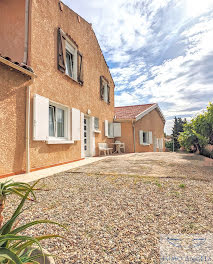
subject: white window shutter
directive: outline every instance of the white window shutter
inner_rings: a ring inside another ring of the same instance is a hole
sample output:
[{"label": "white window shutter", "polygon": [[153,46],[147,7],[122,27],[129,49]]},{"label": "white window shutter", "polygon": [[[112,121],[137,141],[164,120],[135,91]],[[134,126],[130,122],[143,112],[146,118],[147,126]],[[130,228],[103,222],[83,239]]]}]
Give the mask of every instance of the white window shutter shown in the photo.
[{"label": "white window shutter", "polygon": [[92,117],[90,119],[90,142],[89,140],[90,144],[90,154],[91,156],[95,156],[95,140],[94,125],[94,119],[96,118]]},{"label": "white window shutter", "polygon": [[105,136],[108,137],[108,120],[105,120],[104,124],[105,122]]},{"label": "white window shutter", "polygon": [[35,94],[33,100],[33,139],[37,141],[45,141],[48,139],[49,133],[49,99],[39,95]]},{"label": "white window shutter", "polygon": [[121,123],[113,123],[114,133],[114,137],[121,137]]},{"label": "white window shutter", "polygon": [[149,131],[149,144],[152,144],[153,143],[152,132],[153,131]]},{"label": "white window shutter", "polygon": [[84,113],[81,113],[81,158],[84,158],[85,157],[84,144]]},{"label": "white window shutter", "polygon": [[80,131],[81,123],[80,119],[81,117],[80,110],[73,108],[71,110],[71,134],[72,140],[76,141],[80,140],[80,135],[81,135]]},{"label": "white window shutter", "polygon": [[143,143],[143,131],[141,130],[139,130],[139,142],[141,146]]}]

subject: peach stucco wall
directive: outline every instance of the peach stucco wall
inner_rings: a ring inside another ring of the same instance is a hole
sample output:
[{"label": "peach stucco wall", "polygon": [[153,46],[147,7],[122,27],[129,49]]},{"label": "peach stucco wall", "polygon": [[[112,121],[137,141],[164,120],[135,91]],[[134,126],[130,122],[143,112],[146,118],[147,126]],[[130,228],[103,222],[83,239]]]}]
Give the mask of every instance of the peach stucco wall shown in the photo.
[{"label": "peach stucco wall", "polygon": [[1,0],[0,3],[0,52],[2,55],[10,57],[14,61],[23,62],[24,50],[25,23],[25,0]]},{"label": "peach stucco wall", "polygon": [[[153,110],[148,114],[146,115],[141,119],[136,122],[135,123],[135,151],[138,152],[151,152],[155,149],[153,149],[153,144],[147,146],[141,145],[140,146],[139,139],[139,130],[148,131],[152,131],[153,138],[153,142],[154,142],[154,138],[164,138],[164,123],[157,110]],[[132,152],[134,152],[133,135],[133,128],[132,121],[121,122],[122,134],[121,138],[117,138],[117,139],[125,143],[127,153]],[[157,151],[159,151],[158,148]]]},{"label": "peach stucco wall", "polygon": [[[106,65],[97,41],[90,24],[83,19],[78,17],[72,10],[63,5],[63,11],[59,10],[58,0],[48,0],[44,1],[38,0],[32,2],[31,21],[31,37],[29,60],[30,65],[33,69],[37,77],[34,84],[31,88],[31,95],[38,94],[48,98],[53,101],[67,106],[76,108],[86,114],[87,110],[91,109],[91,116],[99,117],[101,134],[96,134],[96,155],[98,152],[98,142],[110,141],[104,135],[104,120],[106,119],[112,122],[114,114],[114,85],[108,69]],[[57,68],[57,27],[61,27],[64,32],[69,34],[77,44],[79,50],[83,55],[84,84],[82,86],[60,72]],[[31,124],[31,167],[36,168],[75,160],[81,158],[81,145],[80,141],[70,145],[48,145],[44,142],[36,142],[32,140],[32,121]],[[111,101],[110,105],[100,100],[100,76],[103,75],[109,80],[111,91]],[[31,99],[31,111],[32,109],[32,97]]]},{"label": "peach stucco wall", "polygon": [[24,85],[29,78],[20,73],[0,63],[0,126],[1,130],[0,139],[0,175],[11,173],[19,173],[25,170],[25,108],[26,88]]}]

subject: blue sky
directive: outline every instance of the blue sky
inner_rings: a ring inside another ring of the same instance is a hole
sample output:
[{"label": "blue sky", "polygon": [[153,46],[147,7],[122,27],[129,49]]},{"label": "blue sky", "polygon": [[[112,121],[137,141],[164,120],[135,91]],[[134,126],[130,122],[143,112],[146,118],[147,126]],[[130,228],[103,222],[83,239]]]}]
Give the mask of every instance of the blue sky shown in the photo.
[{"label": "blue sky", "polygon": [[165,130],[170,135],[174,116],[190,118],[194,116],[199,112],[206,108],[208,102],[213,101],[213,0],[101,0],[63,0],[63,2],[93,25],[93,27],[115,82],[115,105],[119,106],[150,103],[158,103],[167,120]]}]

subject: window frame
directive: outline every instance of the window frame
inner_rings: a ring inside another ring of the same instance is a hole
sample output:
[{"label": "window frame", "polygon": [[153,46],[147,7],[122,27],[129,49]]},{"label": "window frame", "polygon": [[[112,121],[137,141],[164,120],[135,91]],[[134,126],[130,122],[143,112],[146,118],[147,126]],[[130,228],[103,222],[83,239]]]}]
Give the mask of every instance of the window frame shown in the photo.
[{"label": "window frame", "polygon": [[71,42],[66,39],[65,42],[65,54],[66,52],[65,57],[67,58],[67,52],[71,54],[72,56],[73,54],[73,73],[71,77],[68,71],[68,68],[67,59],[65,61],[65,69],[66,67],[65,73],[66,75],[75,81],[78,82],[77,77],[78,79],[77,74],[77,54],[78,50],[74,43]]},{"label": "window frame", "polygon": [[[94,117],[94,129],[95,131],[99,131],[99,118],[98,117]],[[97,125],[97,126],[96,127],[96,125]]]},{"label": "window frame", "polygon": [[[50,108],[50,107],[54,107],[55,109],[54,129],[55,136],[50,136],[50,131],[49,129],[48,140],[55,140],[60,141],[69,140],[70,136],[70,128],[69,130],[70,124],[70,113],[69,108],[63,105],[50,101],[49,104],[49,110]],[[62,137],[58,137],[57,134],[57,109],[63,110],[64,112],[64,136]],[[50,123],[50,118],[48,121],[48,126]]]},{"label": "window frame", "polygon": [[[113,122],[108,122],[108,138],[114,138],[114,127]],[[112,135],[111,133],[112,131]]]}]

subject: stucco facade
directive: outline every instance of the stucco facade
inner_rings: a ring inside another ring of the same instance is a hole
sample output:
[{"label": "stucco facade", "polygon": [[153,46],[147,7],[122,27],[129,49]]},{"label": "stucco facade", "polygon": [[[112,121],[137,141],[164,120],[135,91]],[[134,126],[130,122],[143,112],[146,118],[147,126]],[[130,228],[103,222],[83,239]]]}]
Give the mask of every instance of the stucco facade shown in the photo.
[{"label": "stucco facade", "polygon": [[[64,106],[70,109],[75,108],[89,118],[94,117],[99,118],[99,133],[93,133],[94,142],[92,155],[98,155],[98,142],[112,142],[113,140],[105,136],[104,129],[104,121],[113,122],[114,112],[114,83],[91,25],[66,6],[57,0],[49,0],[45,1],[37,0],[32,0],[30,3],[29,16],[28,59],[27,64],[32,68],[37,77],[34,82],[30,87],[30,166],[31,170],[60,164],[77,160],[82,158],[82,140],[77,140],[69,144],[49,144],[42,140],[33,140],[34,103],[33,99],[36,94],[46,98],[51,102]],[[8,154],[12,159],[7,158],[7,154],[3,154],[1,162],[7,164],[0,169],[0,174],[12,173],[18,171],[25,171],[25,164],[24,160],[25,146],[24,137],[25,125],[24,120],[25,116],[26,96],[23,89],[17,89],[13,91],[13,102],[14,107],[18,107],[17,111],[20,117],[20,123],[17,123],[17,117],[14,112],[14,116],[7,125],[6,130],[11,134],[13,130],[13,140],[8,141],[7,150]],[[13,21],[14,28],[5,20],[1,17],[1,22],[6,23],[6,26],[0,23],[4,38],[0,45],[0,53],[1,53],[21,62],[24,56],[25,22],[24,16],[25,12],[25,1],[21,0],[17,1],[12,0],[8,1],[1,1],[0,6],[1,13],[7,12],[7,15],[13,16],[16,4],[19,2],[19,7],[17,10],[17,14],[14,19],[21,17],[18,26],[18,21]],[[58,42],[58,31],[59,27],[76,44],[78,51],[83,55],[83,86],[74,80],[67,75],[59,71],[57,65],[58,56],[57,52]],[[110,104],[100,99],[100,76],[104,76],[107,81],[110,88]],[[17,27],[21,29],[20,34],[15,36],[16,41],[12,43],[10,37],[6,35],[13,31],[11,37],[17,33]],[[1,104],[1,108],[10,109],[10,101],[5,99]],[[4,146],[6,139],[0,139],[1,145],[0,144],[1,151]],[[17,147],[17,140],[19,143],[20,147]],[[14,75],[11,80],[16,80]],[[14,54],[14,49],[18,52]],[[0,92],[5,92],[6,88]]]},{"label": "stucco facade", "polygon": [[26,90],[26,86],[29,80],[29,77],[15,70],[13,70],[8,66],[0,63],[0,128],[1,126],[0,135],[0,175],[4,175],[10,173],[20,173],[25,171],[25,112]]}]

